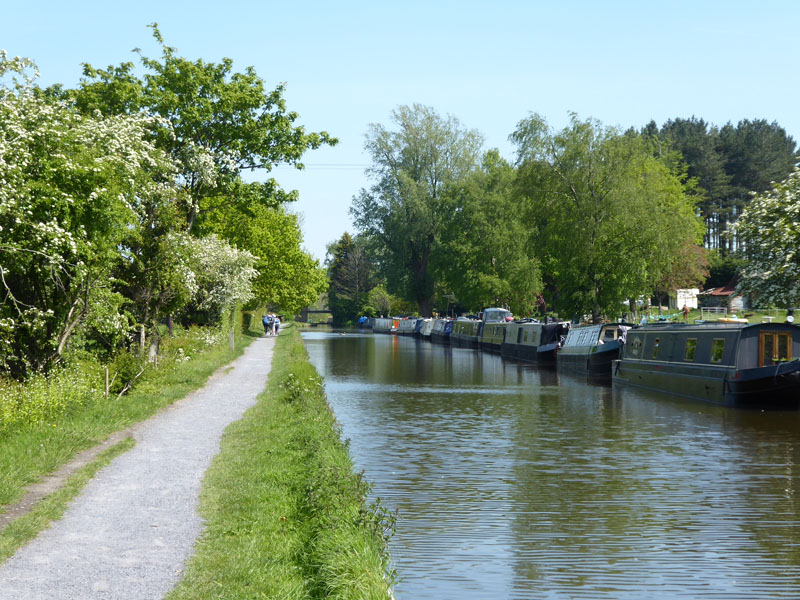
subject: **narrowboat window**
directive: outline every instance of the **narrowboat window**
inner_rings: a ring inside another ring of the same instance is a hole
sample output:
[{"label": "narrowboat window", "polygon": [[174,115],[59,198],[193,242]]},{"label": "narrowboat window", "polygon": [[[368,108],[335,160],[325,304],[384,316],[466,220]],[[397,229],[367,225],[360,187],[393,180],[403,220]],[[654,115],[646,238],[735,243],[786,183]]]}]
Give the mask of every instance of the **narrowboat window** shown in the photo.
[{"label": "narrowboat window", "polygon": [[778,334],[778,361],[786,361],[791,360],[790,344],[789,343],[790,338],[789,334]]},{"label": "narrowboat window", "polygon": [[686,340],[684,356],[684,361],[694,361],[695,357],[697,342],[697,338],[691,338]]},{"label": "narrowboat window", "polygon": [[517,344],[520,344],[522,341],[523,331],[524,331],[521,327],[518,331],[517,340]]},{"label": "narrowboat window", "polygon": [[640,352],[642,344],[641,336],[635,336],[630,347],[631,349],[630,351],[633,356],[638,356]]},{"label": "narrowboat window", "polygon": [[604,339],[607,340],[613,341],[615,338],[615,330],[613,329],[607,329],[604,333]]},{"label": "narrowboat window", "polygon": [[531,333],[531,343],[534,344],[536,343],[537,330],[532,330]]},{"label": "narrowboat window", "polygon": [[653,352],[652,358],[657,358],[658,354],[659,342],[659,338],[656,338],[654,343]]},{"label": "narrowboat window", "polygon": [[711,362],[717,363],[721,362],[724,354],[725,339],[719,338],[715,338],[712,343],[711,354]]}]

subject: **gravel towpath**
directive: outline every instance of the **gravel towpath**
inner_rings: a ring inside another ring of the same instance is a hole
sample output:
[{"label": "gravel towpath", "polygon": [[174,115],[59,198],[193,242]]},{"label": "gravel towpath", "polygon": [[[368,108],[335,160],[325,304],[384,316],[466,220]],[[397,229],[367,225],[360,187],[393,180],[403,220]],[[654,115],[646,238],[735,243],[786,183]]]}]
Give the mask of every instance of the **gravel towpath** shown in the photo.
[{"label": "gravel towpath", "polygon": [[274,338],[256,339],[238,359],[212,376],[205,386],[151,419],[136,426],[133,431],[136,446],[99,472],[70,506],[64,516],[0,567],[0,600],[61,600],[160,599],[177,583],[203,525],[197,511],[198,498],[204,473],[219,450],[220,439],[226,426],[241,417],[245,410],[255,404],[257,395],[264,390],[271,363]]}]

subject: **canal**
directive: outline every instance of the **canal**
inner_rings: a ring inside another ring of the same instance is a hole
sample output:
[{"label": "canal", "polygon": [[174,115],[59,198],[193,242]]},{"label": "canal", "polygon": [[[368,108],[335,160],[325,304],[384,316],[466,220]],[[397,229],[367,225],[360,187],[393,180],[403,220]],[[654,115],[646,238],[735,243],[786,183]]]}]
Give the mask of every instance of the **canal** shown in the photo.
[{"label": "canal", "polygon": [[437,346],[423,340],[390,335],[308,331],[303,337],[312,362],[325,379],[328,399],[350,445],[355,464],[374,485],[373,494],[398,513],[397,530],[390,547],[401,582],[394,588],[398,600],[517,598],[799,598],[800,590],[800,414],[729,409],[626,389],[619,390],[472,350]]}]

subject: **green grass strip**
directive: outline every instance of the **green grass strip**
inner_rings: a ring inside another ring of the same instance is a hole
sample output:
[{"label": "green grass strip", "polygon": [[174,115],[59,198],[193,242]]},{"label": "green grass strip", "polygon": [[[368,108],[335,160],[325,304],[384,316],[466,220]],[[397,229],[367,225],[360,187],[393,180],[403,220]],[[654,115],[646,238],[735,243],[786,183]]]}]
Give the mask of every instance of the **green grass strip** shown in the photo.
[{"label": "green grass strip", "polygon": [[34,538],[53,521],[59,519],[64,513],[69,502],[76,496],[101,468],[110,463],[115,457],[132,448],[135,444],[134,438],[126,438],[100,454],[90,463],[81,468],[68,478],[65,484],[55,492],[42,500],[29,512],[15,520],[0,532],[0,565],[9,558],[23,545]]},{"label": "green grass strip", "polygon": [[278,338],[268,385],[256,406],[225,431],[221,451],[206,474],[201,500],[201,513],[206,520],[206,529],[198,542],[183,581],[167,596],[168,600],[235,599],[387,599],[394,574],[390,567],[387,543],[394,527],[394,519],[379,504],[367,502],[368,484],[354,470],[347,446],[326,401],[322,380],[309,362],[297,327],[291,327]]}]

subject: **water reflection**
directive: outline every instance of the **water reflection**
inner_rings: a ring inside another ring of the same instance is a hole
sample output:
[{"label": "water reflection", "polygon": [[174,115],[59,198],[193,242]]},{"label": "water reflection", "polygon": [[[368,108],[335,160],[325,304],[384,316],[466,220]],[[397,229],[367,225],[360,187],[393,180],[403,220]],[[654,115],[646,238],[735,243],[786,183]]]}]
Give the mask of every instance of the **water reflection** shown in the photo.
[{"label": "water reflection", "polygon": [[309,333],[304,336],[313,363],[325,377],[329,399],[351,445],[354,460],[375,484],[375,493],[399,511],[398,530],[391,549],[403,581],[397,587],[397,598],[662,598],[685,597],[763,598],[800,597],[800,545],[797,495],[799,414],[726,409],[637,391],[588,384],[575,378],[466,349],[448,348],[398,336]]}]

